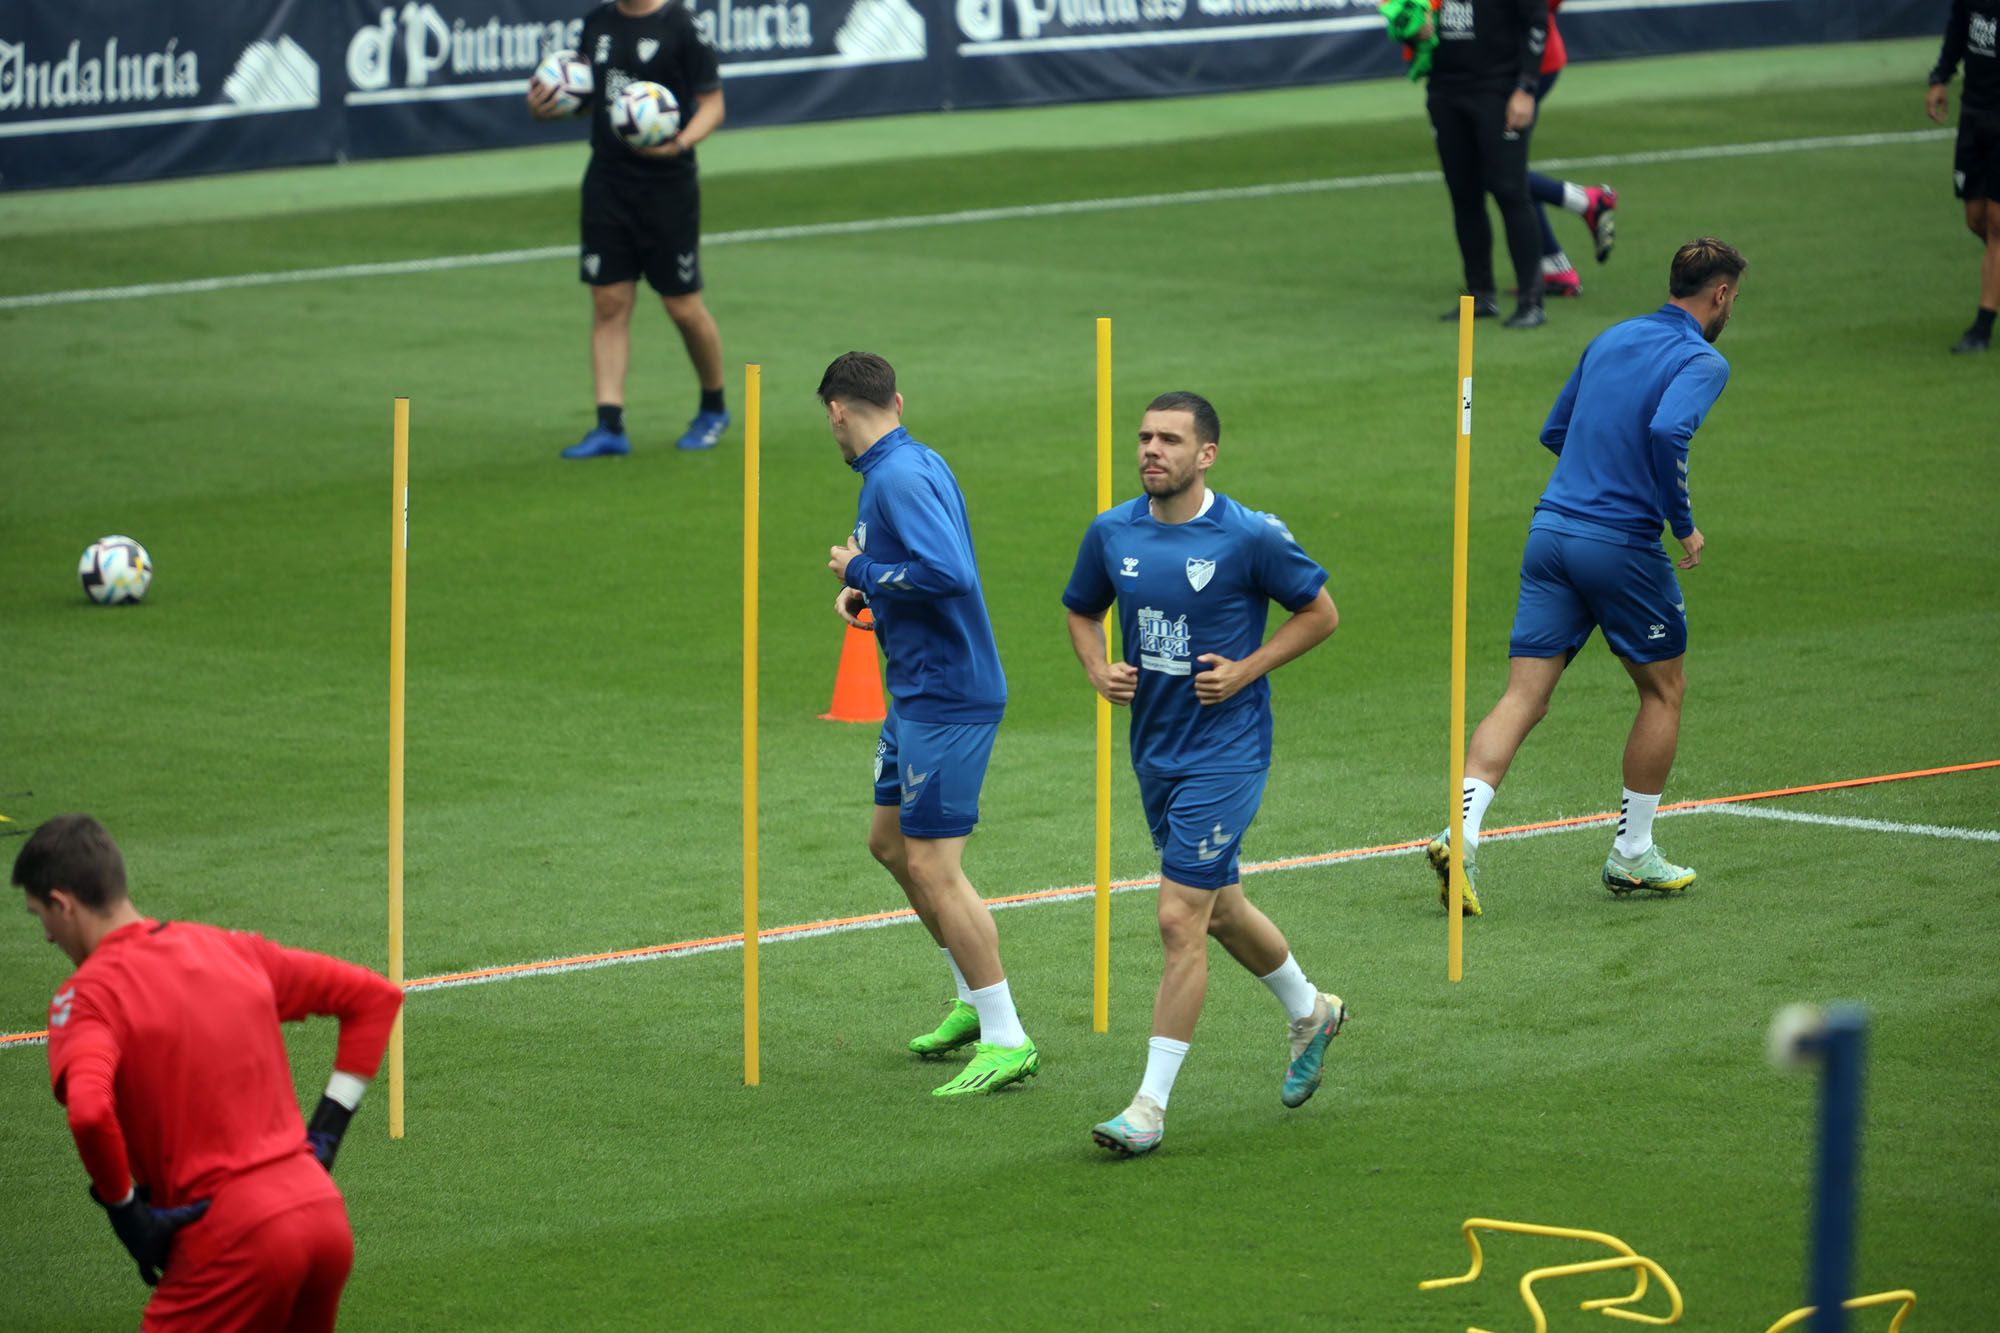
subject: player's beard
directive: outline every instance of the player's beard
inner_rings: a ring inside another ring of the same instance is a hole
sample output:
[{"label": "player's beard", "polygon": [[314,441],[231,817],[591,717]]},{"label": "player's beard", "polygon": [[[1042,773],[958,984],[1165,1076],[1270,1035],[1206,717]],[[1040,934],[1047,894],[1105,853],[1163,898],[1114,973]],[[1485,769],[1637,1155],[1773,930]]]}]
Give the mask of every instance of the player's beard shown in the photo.
[{"label": "player's beard", "polygon": [[1156,477],[1142,474],[1142,486],[1150,498],[1156,500],[1173,499],[1183,494],[1192,486],[1196,473],[1191,465],[1185,473],[1176,473],[1166,464],[1167,468],[1165,475]]}]

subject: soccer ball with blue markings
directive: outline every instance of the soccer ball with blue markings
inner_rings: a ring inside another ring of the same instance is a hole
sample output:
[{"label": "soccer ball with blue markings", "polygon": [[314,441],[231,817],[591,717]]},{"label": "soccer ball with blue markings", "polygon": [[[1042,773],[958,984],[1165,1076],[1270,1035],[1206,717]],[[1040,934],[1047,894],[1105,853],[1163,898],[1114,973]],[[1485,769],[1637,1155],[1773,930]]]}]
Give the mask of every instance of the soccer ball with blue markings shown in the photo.
[{"label": "soccer ball with blue markings", "polygon": [[619,93],[610,110],[610,121],[613,131],[628,144],[636,148],[654,147],[665,143],[677,134],[681,126],[680,107],[674,94],[663,85],[648,81],[635,81],[626,85]]},{"label": "soccer ball with blue markings", "polygon": [[82,587],[89,598],[98,604],[113,605],[136,603],[144,596],[151,582],[153,565],[149,555],[142,545],[128,536],[111,535],[92,543],[80,559],[78,570]]},{"label": "soccer ball with blue markings", "polygon": [[531,77],[531,82],[538,87],[554,92],[554,106],[564,114],[576,114],[595,89],[592,68],[573,49],[551,52],[538,65]]}]

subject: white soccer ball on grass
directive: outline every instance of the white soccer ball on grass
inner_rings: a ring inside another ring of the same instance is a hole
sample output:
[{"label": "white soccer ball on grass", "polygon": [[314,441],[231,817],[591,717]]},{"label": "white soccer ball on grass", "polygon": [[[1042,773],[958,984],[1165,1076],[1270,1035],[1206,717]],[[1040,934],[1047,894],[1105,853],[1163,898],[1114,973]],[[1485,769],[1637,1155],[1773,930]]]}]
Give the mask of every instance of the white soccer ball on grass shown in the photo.
[{"label": "white soccer ball on grass", "polygon": [[635,81],[624,86],[610,109],[610,120],[613,131],[625,142],[636,148],[654,147],[665,143],[677,134],[681,126],[680,106],[673,93],[663,85],[648,81]]},{"label": "white soccer ball on grass", "polygon": [[112,535],[100,539],[89,546],[79,561],[78,574],[84,591],[94,603],[109,605],[136,603],[144,596],[151,582],[153,567],[149,554],[141,544],[128,536]]}]

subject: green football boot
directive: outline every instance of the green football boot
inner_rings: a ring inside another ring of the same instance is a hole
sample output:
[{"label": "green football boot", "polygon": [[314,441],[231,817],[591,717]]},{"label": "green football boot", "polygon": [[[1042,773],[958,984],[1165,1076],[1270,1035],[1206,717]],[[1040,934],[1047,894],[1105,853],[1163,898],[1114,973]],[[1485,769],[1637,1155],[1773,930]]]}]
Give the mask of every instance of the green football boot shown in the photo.
[{"label": "green football boot", "polygon": [[1095,1126],[1092,1131],[1093,1142],[1106,1150],[1127,1157],[1143,1155],[1158,1147],[1163,1137],[1164,1109],[1151,1097],[1139,1093],[1123,1113]]},{"label": "green football boot", "polygon": [[958,1075],[931,1093],[937,1097],[954,1097],[990,1093],[1008,1085],[1036,1075],[1039,1070],[1039,1054],[1032,1040],[1026,1040],[1020,1046],[1008,1048],[981,1041],[976,1044],[974,1057]]},{"label": "green football boot", "polygon": [[980,1021],[977,1008],[962,1000],[955,1000],[944,1019],[934,1030],[911,1039],[908,1044],[909,1050],[923,1058],[937,1058],[976,1041],[980,1032]]},{"label": "green football boot", "polygon": [[1622,896],[1641,889],[1664,894],[1684,890],[1696,880],[1696,873],[1692,868],[1675,865],[1667,861],[1655,845],[1639,856],[1630,858],[1619,855],[1614,847],[1603,868],[1602,881],[1614,894]]},{"label": "green football boot", "polygon": [[[1427,846],[1426,855],[1440,882],[1440,903],[1449,906],[1449,850],[1448,833],[1440,833]],[[1476,889],[1476,852],[1468,852],[1464,859],[1465,885],[1462,900],[1462,916],[1475,917],[1483,915]]]},{"label": "green football boot", "polygon": [[1319,993],[1312,1014],[1290,1023],[1289,1034],[1292,1056],[1281,1084],[1281,1101],[1289,1108],[1297,1108],[1312,1097],[1322,1082],[1326,1049],[1331,1040],[1338,1035],[1348,1016],[1347,1008],[1339,996],[1328,993]]}]

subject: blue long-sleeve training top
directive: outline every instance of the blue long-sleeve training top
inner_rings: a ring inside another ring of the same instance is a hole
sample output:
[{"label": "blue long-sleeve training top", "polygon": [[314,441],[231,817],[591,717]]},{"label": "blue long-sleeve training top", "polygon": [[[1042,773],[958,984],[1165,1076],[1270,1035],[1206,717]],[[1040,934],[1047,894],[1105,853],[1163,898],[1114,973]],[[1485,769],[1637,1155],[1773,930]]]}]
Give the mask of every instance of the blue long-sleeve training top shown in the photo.
[{"label": "blue long-sleeve training top", "polygon": [[863,477],[853,541],[863,552],[848,563],[844,582],[866,593],[887,662],[887,685],[899,717],[920,722],[959,724],[999,721],[1005,709],[1006,684],[981,586],[963,495],[946,461],[899,426],[866,449],[850,465]]},{"label": "blue long-sleeve training top", "polygon": [[1694,530],[1688,482],[1689,443],[1728,381],[1729,363],[1704,339],[1701,324],[1683,309],[1670,303],[1653,313],[1617,323],[1591,342],[1562,390],[1540,435],[1541,443],[1559,456],[1554,472],[1535,509],[1539,525],[1545,517],[1591,525],[1628,544],[1645,548],[1658,545],[1663,524],[1681,539]]}]

